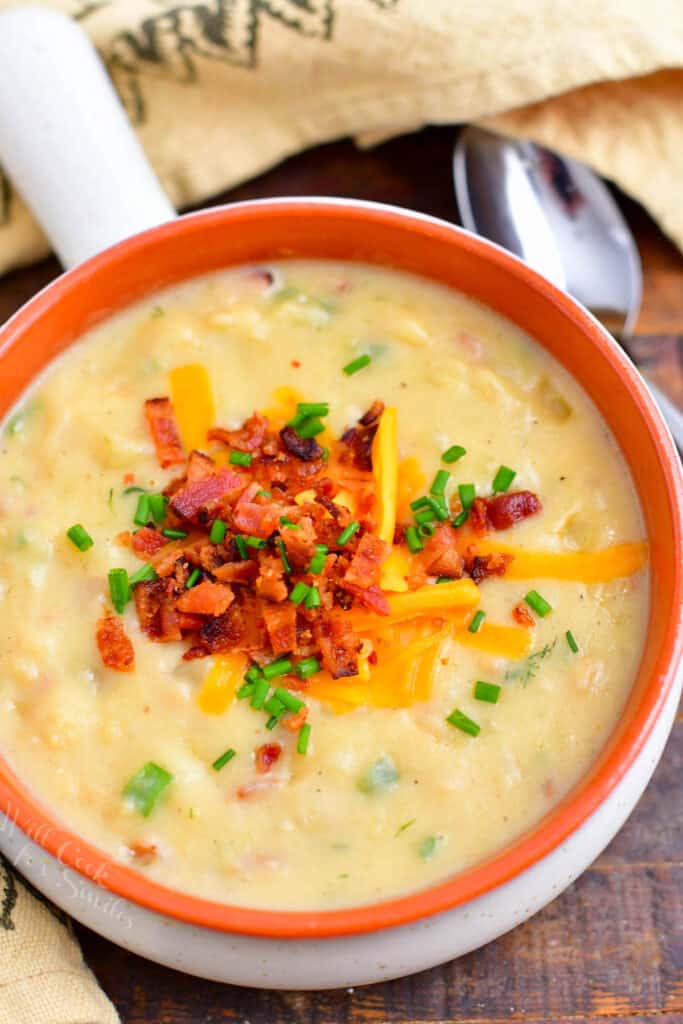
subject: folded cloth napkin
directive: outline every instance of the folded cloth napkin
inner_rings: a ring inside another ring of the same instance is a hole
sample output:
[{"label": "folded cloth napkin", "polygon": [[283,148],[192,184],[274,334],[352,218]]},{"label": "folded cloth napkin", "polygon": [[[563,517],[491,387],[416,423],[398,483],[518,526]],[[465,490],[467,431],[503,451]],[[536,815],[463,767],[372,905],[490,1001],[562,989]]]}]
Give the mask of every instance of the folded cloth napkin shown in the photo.
[{"label": "folded cloth napkin", "polygon": [[[252,0],[55,0],[54,5],[78,18],[94,40],[110,70],[129,115],[171,199],[179,208],[217,193],[314,144],[349,135],[367,141],[429,124],[477,121],[502,132],[529,137],[589,163],[643,203],[678,245],[683,248],[683,17],[682,0],[425,0]],[[0,172],[0,272],[46,255],[48,244],[16,194]],[[0,8],[16,5],[16,0],[0,0]]]},{"label": "folded cloth napkin", "polygon": [[36,893],[29,891],[28,884],[19,879],[12,868],[3,857],[0,861],[0,1024],[118,1024],[120,1018],[85,964],[67,917]]}]

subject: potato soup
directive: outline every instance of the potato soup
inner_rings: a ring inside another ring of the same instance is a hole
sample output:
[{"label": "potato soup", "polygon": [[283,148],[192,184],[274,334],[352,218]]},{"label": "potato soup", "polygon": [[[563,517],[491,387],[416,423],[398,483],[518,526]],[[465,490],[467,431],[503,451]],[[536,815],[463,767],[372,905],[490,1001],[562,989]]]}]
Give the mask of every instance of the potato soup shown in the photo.
[{"label": "potato soup", "polygon": [[4,756],[52,815],[113,858],[170,887],[231,904],[269,909],[326,909],[376,901],[425,887],[493,855],[532,827],[584,776],[617,723],[638,667],[648,608],[647,548],[641,511],[627,469],[605,424],[576,383],[545,351],[511,324],[446,287],[406,274],[360,264],[290,261],[271,266],[233,269],[158,294],[93,330],[53,363],[4,422],[0,468],[0,739]]}]

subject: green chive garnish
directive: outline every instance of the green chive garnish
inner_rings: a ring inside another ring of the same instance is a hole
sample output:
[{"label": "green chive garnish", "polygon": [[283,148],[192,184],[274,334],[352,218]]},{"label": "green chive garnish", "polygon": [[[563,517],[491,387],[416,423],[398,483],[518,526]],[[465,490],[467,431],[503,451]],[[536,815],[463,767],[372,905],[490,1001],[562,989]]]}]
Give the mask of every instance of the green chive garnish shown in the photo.
[{"label": "green chive garnish", "polygon": [[436,518],[436,514],[430,506],[415,513],[415,523],[419,526],[425,523],[432,523]]},{"label": "green chive garnish", "polygon": [[439,469],[430,488],[430,494],[438,496],[443,496],[445,492],[445,489],[451,475],[447,470]]},{"label": "green chive garnish", "polygon": [[322,462],[326,464],[329,460],[329,448],[323,446],[322,450],[321,457]]},{"label": "green chive garnish", "polygon": [[163,536],[169,539],[184,539],[188,537],[188,533],[182,530],[172,529],[163,529],[161,532]]},{"label": "green chive garnish", "polygon": [[347,364],[343,368],[343,372],[349,376],[354,374],[371,363],[371,358],[369,355],[365,354]]},{"label": "green chive garnish", "polygon": [[287,709],[283,706],[281,706],[280,710],[271,716],[268,720],[266,724],[266,729],[270,730],[274,729],[278,724],[281,719],[285,714]]},{"label": "green chive garnish", "polygon": [[135,493],[146,493],[144,488],[136,485],[131,485],[123,489],[122,493],[124,496]]},{"label": "green chive garnish", "polygon": [[321,668],[320,662],[315,657],[309,657],[299,662],[295,670],[296,674],[303,680],[319,672]]},{"label": "green chive garnish", "polygon": [[129,585],[132,587],[139,583],[154,580],[158,578],[155,570],[151,564],[146,563],[129,577]]},{"label": "green chive garnish", "polygon": [[249,555],[247,547],[245,538],[240,535],[235,535],[234,538],[235,545],[242,560],[245,560],[249,558]]},{"label": "green chive garnish", "polygon": [[294,713],[298,712],[304,705],[304,702],[302,701],[287,689],[278,687],[275,691],[274,695],[288,710]]},{"label": "green chive garnish", "polygon": [[222,519],[215,519],[210,529],[209,539],[212,544],[220,544],[224,541],[227,530],[227,525]]},{"label": "green chive garnish", "polygon": [[151,517],[150,504],[150,496],[145,493],[141,493],[139,496],[133,520],[136,525],[145,526],[149,521]]},{"label": "green chive garnish", "polygon": [[66,531],[66,535],[71,542],[82,552],[87,550],[94,545],[93,539],[81,524],[75,524]]},{"label": "green chive garnish", "polygon": [[319,591],[316,586],[311,586],[308,593],[305,598],[304,604],[306,609],[312,609],[320,607],[321,603],[321,599]]},{"label": "green chive garnish", "polygon": [[474,696],[477,700],[494,704],[498,702],[501,689],[499,685],[483,681],[477,681],[474,688]]},{"label": "green chive garnish", "polygon": [[311,728],[310,723],[304,723],[301,727],[299,731],[297,743],[297,753],[301,755],[306,755],[309,743]]},{"label": "green chive garnish", "polygon": [[228,462],[233,465],[238,465],[244,467],[250,467],[254,457],[249,453],[238,451],[231,451]]},{"label": "green chive garnish", "polygon": [[285,544],[281,537],[275,537],[275,543],[278,548],[285,573],[291,574],[292,568],[287,555]]},{"label": "green chive garnish", "polygon": [[338,546],[345,546],[353,536],[360,528],[360,523],[357,521],[353,521],[346,526],[346,527],[338,537],[336,542]]},{"label": "green chive garnish", "polygon": [[149,510],[155,523],[161,523],[165,517],[168,500],[163,494],[151,494],[149,497]]},{"label": "green chive garnish", "polygon": [[450,724],[464,732],[474,737],[478,735],[481,727],[460,710],[456,708],[445,720]]},{"label": "green chive garnish", "polygon": [[442,575],[444,576],[439,576],[436,580],[437,585],[438,584],[447,583],[453,582],[453,578],[448,576]]},{"label": "green chive garnish", "polygon": [[281,528],[293,529],[297,530],[302,528],[301,524],[293,522],[288,516],[283,516],[278,520]]},{"label": "green chive garnish", "polygon": [[318,575],[324,570],[328,550],[327,546],[323,544],[316,544],[316,550],[311,560],[308,570],[309,574]]},{"label": "green chive garnish", "polygon": [[470,483],[458,485],[458,492],[463,510],[469,510],[469,509],[473,503],[476,493],[474,484]]},{"label": "green chive garnish", "polygon": [[200,568],[195,568],[191,573],[187,580],[185,585],[186,589],[190,589],[196,585],[200,578],[202,574]]},{"label": "green chive garnish", "polygon": [[325,402],[321,402],[317,403],[298,403],[297,408],[297,412],[301,414],[305,417],[314,416],[314,417],[327,416],[329,413],[329,403]]},{"label": "green chive garnish", "polygon": [[263,710],[268,712],[271,715],[279,715],[285,708],[284,704],[274,692],[265,702],[263,706]]},{"label": "green chive garnish", "polygon": [[459,515],[454,518],[452,522],[454,527],[458,527],[462,526],[467,519],[470,511],[466,509],[462,511]]},{"label": "green chive garnish", "polygon": [[262,672],[265,680],[269,680],[276,677],[289,674],[292,670],[292,664],[290,660],[286,658],[281,658],[263,667]]},{"label": "green chive garnish", "polygon": [[119,614],[123,614],[122,613],[131,596],[130,586],[127,571],[122,568],[115,568],[109,571],[108,576],[110,595],[112,603]]},{"label": "green chive garnish", "polygon": [[417,553],[423,549],[423,544],[421,539],[415,526],[407,526],[405,533],[405,537],[408,548],[411,553]]},{"label": "green chive garnish", "polygon": [[244,537],[245,546],[255,549],[262,549],[266,548],[267,544],[267,540],[261,538],[250,536]]},{"label": "green chive garnish", "polygon": [[241,700],[251,696],[253,692],[255,686],[255,682],[245,681],[238,689],[236,692],[237,699]]},{"label": "green chive garnish", "polygon": [[569,646],[573,653],[579,653],[579,648],[577,642],[570,630],[568,630],[565,634],[568,646]]},{"label": "green chive garnish", "polygon": [[172,775],[163,768],[153,762],[148,762],[128,781],[123,790],[123,796],[129,800],[135,808],[145,817],[149,816],[161,794],[173,779]]},{"label": "green chive garnish", "polygon": [[423,496],[410,503],[410,508],[414,511],[418,511],[429,506],[431,502],[427,496]]},{"label": "green chive garnish", "polygon": [[467,450],[463,447],[458,445],[453,445],[442,454],[442,461],[448,464],[454,463],[464,456]]},{"label": "green chive garnish", "polygon": [[305,440],[316,436],[325,430],[325,426],[320,418],[316,417],[308,417],[297,429],[298,436]]},{"label": "green chive garnish", "polygon": [[438,498],[430,497],[427,500],[429,507],[434,514],[437,520],[444,521],[449,518],[449,510],[443,497]]},{"label": "green chive garnish", "polygon": [[436,527],[431,523],[423,523],[418,526],[418,532],[421,537],[427,538],[432,537],[435,533]]},{"label": "green chive garnish", "polygon": [[266,490],[259,490],[255,495],[256,498],[261,497],[270,498],[272,497],[272,493],[270,491]]},{"label": "green chive garnish", "polygon": [[299,581],[295,585],[289,595],[289,599],[293,604],[298,605],[302,603],[307,596],[310,588],[306,583]]},{"label": "green chive garnish", "polygon": [[501,465],[498,470],[494,478],[492,488],[494,494],[506,492],[509,488],[516,475],[515,471],[504,465]]},{"label": "green chive garnish", "polygon": [[233,748],[229,748],[219,757],[212,763],[212,768],[217,771],[221,770],[226,764],[236,756],[236,752]]},{"label": "green chive garnish", "polygon": [[254,683],[259,680],[262,676],[262,671],[256,664],[252,664],[246,672],[245,675],[245,680],[248,682]]},{"label": "green chive garnish", "polygon": [[252,708],[259,710],[263,707],[269,688],[269,682],[265,677],[261,677],[256,681],[251,695],[250,704]]},{"label": "green chive garnish", "polygon": [[485,618],[486,614],[483,610],[477,610],[468,626],[468,631],[472,633],[477,633],[479,630]]},{"label": "green chive garnish", "polygon": [[524,600],[542,619],[544,617],[552,611],[552,607],[536,590],[532,590],[525,595]]}]

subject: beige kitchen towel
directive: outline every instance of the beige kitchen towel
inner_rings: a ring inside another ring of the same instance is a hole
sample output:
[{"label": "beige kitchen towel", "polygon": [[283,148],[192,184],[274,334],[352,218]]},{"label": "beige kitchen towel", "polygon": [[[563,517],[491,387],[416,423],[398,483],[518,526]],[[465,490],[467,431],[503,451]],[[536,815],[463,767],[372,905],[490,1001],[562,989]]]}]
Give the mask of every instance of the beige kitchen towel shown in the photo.
[{"label": "beige kitchen towel", "polygon": [[118,1024],[120,1018],[85,964],[67,918],[37,893],[32,893],[7,862],[0,859],[0,1024]]},{"label": "beige kitchen towel", "polygon": [[[185,0],[53,0],[54,5],[76,17],[92,36],[110,70],[127,111],[172,201],[180,208],[213,195],[314,144],[348,135],[365,139],[396,134],[420,125],[478,121],[508,133],[529,136],[587,162],[641,201],[683,249],[683,0]],[[48,245],[10,184],[0,175],[0,273],[47,253]],[[18,5],[16,0],[0,0],[0,8]]]}]

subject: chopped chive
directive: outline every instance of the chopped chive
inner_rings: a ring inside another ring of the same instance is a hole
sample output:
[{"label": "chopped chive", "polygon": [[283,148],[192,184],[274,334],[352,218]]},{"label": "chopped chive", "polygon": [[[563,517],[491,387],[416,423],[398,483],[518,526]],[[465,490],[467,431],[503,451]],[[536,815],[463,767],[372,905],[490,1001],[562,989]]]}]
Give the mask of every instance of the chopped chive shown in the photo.
[{"label": "chopped chive", "polygon": [[307,414],[297,411],[293,417],[287,421],[285,425],[294,428],[295,430],[308,418]]},{"label": "chopped chive", "polygon": [[336,542],[338,546],[345,546],[348,542],[359,529],[361,524],[357,521],[351,521],[345,528],[337,538]]},{"label": "chopped chive", "polygon": [[259,490],[255,495],[255,497],[263,497],[270,498],[272,497],[272,493],[270,491],[266,490]]},{"label": "chopped chive", "polygon": [[293,529],[297,530],[302,528],[300,523],[296,523],[294,522],[286,516],[282,516],[279,520],[280,527],[284,528]]},{"label": "chopped chive", "polygon": [[264,549],[267,545],[267,540],[261,538],[250,536],[244,537],[245,546],[255,549]]},{"label": "chopped chive", "polygon": [[309,439],[316,436],[325,430],[325,426],[320,418],[316,417],[309,417],[296,429],[299,436],[303,439]]},{"label": "chopped chive", "polygon": [[480,609],[474,615],[468,626],[468,631],[474,634],[478,632],[486,616],[486,613]]},{"label": "chopped chive", "polygon": [[439,499],[430,496],[427,500],[430,508],[439,521],[446,521],[449,517],[449,510],[443,497]]},{"label": "chopped chive", "polygon": [[93,539],[81,524],[75,524],[66,531],[66,535],[70,541],[74,544],[76,548],[83,552],[92,547],[94,543]]},{"label": "chopped chive", "polygon": [[467,519],[469,515],[469,510],[464,510],[455,517],[452,522],[454,527],[458,527],[462,526]]},{"label": "chopped chive", "polygon": [[275,697],[286,707],[288,711],[295,713],[299,711],[304,706],[304,702],[298,698],[288,690],[279,686],[275,691]]},{"label": "chopped chive", "polygon": [[265,680],[269,680],[273,678],[288,674],[292,671],[292,664],[290,660],[286,658],[281,658],[263,667],[263,676]]},{"label": "chopped chive", "polygon": [[474,737],[478,735],[481,727],[460,710],[456,708],[451,713],[446,720],[449,724]]},{"label": "chopped chive", "polygon": [[315,657],[309,657],[299,662],[295,670],[296,674],[302,679],[306,679],[320,671],[321,667],[320,663]]},{"label": "chopped chive", "polygon": [[172,775],[163,768],[153,762],[148,762],[128,781],[123,790],[123,796],[145,817],[149,816],[161,794],[173,779]]},{"label": "chopped chive", "polygon": [[438,496],[443,496],[445,492],[445,489],[451,475],[447,470],[439,469],[430,488],[430,494]]},{"label": "chopped chive", "polygon": [[251,696],[250,701],[251,707],[259,711],[263,706],[269,689],[269,682],[264,676],[256,680]]},{"label": "chopped chive", "polygon": [[439,576],[436,580],[437,585],[438,584],[447,583],[453,582],[453,578],[448,576],[442,575],[444,576]]},{"label": "chopped chive", "polygon": [[433,523],[425,522],[427,523],[421,523],[418,527],[418,532],[420,536],[425,538],[432,537],[434,534],[436,529]]},{"label": "chopped chive", "polygon": [[466,449],[459,445],[453,445],[442,454],[442,461],[448,464],[454,463],[464,456],[466,453]]},{"label": "chopped chive", "polygon": [[153,566],[148,563],[146,563],[129,577],[129,584],[131,588],[141,582],[151,581],[157,579],[157,574]]},{"label": "chopped chive", "polygon": [[231,760],[236,756],[236,752],[233,748],[229,748],[219,757],[212,763],[212,768],[217,771],[219,771]]},{"label": "chopped chive", "polygon": [[501,689],[499,685],[483,681],[477,681],[474,688],[474,698],[480,701],[496,704],[498,701]]},{"label": "chopped chive", "polygon": [[149,509],[152,517],[155,523],[161,523],[165,517],[168,500],[163,494],[158,493],[156,494],[149,495]]},{"label": "chopped chive", "polygon": [[276,715],[281,713],[286,706],[274,693],[264,702],[263,710],[268,712],[271,715]]},{"label": "chopped chive", "polygon": [[469,510],[469,509],[473,503],[476,493],[474,484],[470,483],[466,483],[458,485],[458,492],[463,510]]},{"label": "chopped chive", "polygon": [[350,362],[343,367],[343,372],[349,376],[354,374],[371,363],[371,358],[369,355],[365,354]]},{"label": "chopped chive", "polygon": [[146,493],[145,489],[139,486],[135,485],[131,485],[123,489],[122,493],[124,496],[135,493],[139,494],[142,493]]},{"label": "chopped chive", "polygon": [[302,414],[306,417],[311,416],[327,416],[329,413],[329,403],[325,402],[320,402],[318,403],[298,403],[297,408],[297,412]]},{"label": "chopped chive", "polygon": [[425,523],[433,522],[436,518],[436,514],[430,506],[415,513],[415,523],[419,526]]},{"label": "chopped chive", "polygon": [[321,458],[323,463],[327,463],[329,460],[329,448],[325,447],[322,448]]},{"label": "chopped chive", "polygon": [[244,467],[250,467],[254,457],[249,453],[238,451],[231,451],[228,462],[233,465],[238,465]]},{"label": "chopped chive", "polygon": [[577,642],[572,633],[569,629],[565,634],[568,646],[569,646],[573,653],[579,653],[579,648]]},{"label": "chopped chive", "polygon": [[417,819],[416,818],[412,818],[399,826],[394,834],[394,838],[398,838],[398,837],[415,823]]},{"label": "chopped chive", "polygon": [[304,723],[301,727],[299,731],[297,743],[297,753],[301,755],[306,755],[310,738],[311,727],[309,723]]},{"label": "chopped chive", "polygon": [[163,536],[169,539],[184,539],[188,537],[188,533],[186,531],[168,528],[161,531]]},{"label": "chopped chive", "polygon": [[287,555],[285,544],[281,537],[276,537],[275,542],[278,549],[285,573],[291,574],[292,568]]},{"label": "chopped chive", "polygon": [[328,550],[327,546],[323,544],[317,544],[315,553],[312,558],[308,568],[309,574],[318,575],[324,570]]},{"label": "chopped chive", "polygon": [[255,686],[255,682],[249,681],[245,681],[238,689],[236,692],[236,698],[240,700],[245,699],[248,697],[251,697]]},{"label": "chopped chive", "polygon": [[258,679],[262,678],[262,671],[256,664],[252,664],[246,672],[245,675],[245,681],[255,683]]},{"label": "chopped chive", "polygon": [[297,605],[301,604],[308,595],[310,589],[308,585],[302,581],[298,581],[295,585],[289,595],[289,599],[293,604]]},{"label": "chopped chive", "polygon": [[222,519],[215,519],[210,529],[209,539],[212,544],[220,544],[224,541],[227,530],[227,525]]},{"label": "chopped chive", "polygon": [[145,526],[149,521],[151,517],[150,504],[150,496],[146,493],[142,492],[139,496],[133,520],[136,525]]},{"label": "chopped chive", "polygon": [[405,531],[405,537],[408,548],[411,553],[417,553],[423,549],[423,544],[421,539],[415,526],[408,526]]},{"label": "chopped chive", "polygon": [[108,576],[110,595],[112,603],[119,614],[122,613],[131,596],[130,586],[127,571],[122,568],[114,568],[109,571]]},{"label": "chopped chive", "polygon": [[524,600],[542,619],[544,617],[552,611],[552,606],[535,590],[531,590],[525,595]]},{"label": "chopped chive", "polygon": [[242,560],[245,560],[249,558],[249,554],[247,549],[246,542],[244,537],[240,535],[235,535],[234,538],[235,545]]},{"label": "chopped chive", "polygon": [[418,511],[429,506],[431,502],[427,496],[423,496],[410,503],[410,508],[414,511]]},{"label": "chopped chive", "polygon": [[321,599],[319,591],[316,586],[311,586],[305,598],[305,608],[312,609],[320,607],[321,603]]},{"label": "chopped chive", "polygon": [[196,585],[200,578],[202,574],[200,568],[195,568],[190,575],[187,580],[185,584],[186,589],[190,589]]},{"label": "chopped chive", "polygon": [[437,834],[426,837],[421,844],[419,850],[419,854],[421,858],[426,860],[431,858],[436,853],[443,842],[443,836]]},{"label": "chopped chive", "polygon": [[506,492],[509,488],[516,475],[516,471],[502,464],[497,471],[493,481],[492,489],[494,494]]},{"label": "chopped chive", "polygon": [[275,728],[286,713],[287,710],[283,705],[280,710],[271,716],[268,720],[265,727],[269,730],[271,730]]}]

